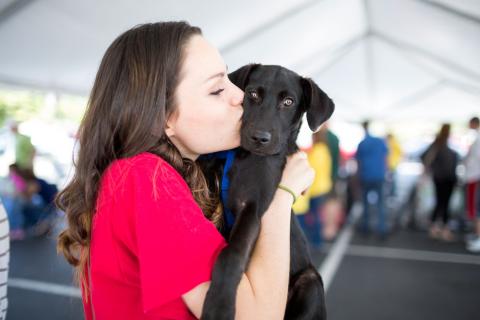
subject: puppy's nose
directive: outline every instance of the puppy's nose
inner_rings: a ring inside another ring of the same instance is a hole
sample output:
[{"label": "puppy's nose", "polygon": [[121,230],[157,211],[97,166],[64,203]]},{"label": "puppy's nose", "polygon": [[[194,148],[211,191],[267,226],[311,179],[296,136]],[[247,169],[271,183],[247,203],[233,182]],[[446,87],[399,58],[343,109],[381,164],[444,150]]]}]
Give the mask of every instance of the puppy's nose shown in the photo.
[{"label": "puppy's nose", "polygon": [[271,135],[269,132],[263,131],[255,131],[251,138],[255,143],[259,143],[264,145],[269,143],[271,139]]}]

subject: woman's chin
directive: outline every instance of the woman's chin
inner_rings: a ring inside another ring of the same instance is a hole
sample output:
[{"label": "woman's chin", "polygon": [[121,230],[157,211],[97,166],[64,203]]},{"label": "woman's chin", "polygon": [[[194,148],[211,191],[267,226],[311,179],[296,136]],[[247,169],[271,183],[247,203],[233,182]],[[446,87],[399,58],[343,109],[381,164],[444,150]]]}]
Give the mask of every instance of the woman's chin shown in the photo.
[{"label": "woman's chin", "polygon": [[237,148],[241,146],[241,139],[239,135],[235,140],[235,141],[229,149],[233,149]]}]

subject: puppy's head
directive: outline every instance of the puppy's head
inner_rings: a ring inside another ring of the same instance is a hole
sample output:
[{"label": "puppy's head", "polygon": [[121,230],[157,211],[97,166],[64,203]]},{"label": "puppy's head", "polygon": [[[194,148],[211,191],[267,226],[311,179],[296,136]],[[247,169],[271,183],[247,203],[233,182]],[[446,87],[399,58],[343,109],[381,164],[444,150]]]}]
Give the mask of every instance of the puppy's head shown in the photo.
[{"label": "puppy's head", "polygon": [[252,153],[260,155],[270,155],[277,154],[286,149],[288,142],[295,139],[304,113],[307,113],[307,121],[311,131],[317,131],[321,124],[327,120],[332,114],[334,109],[334,102],[310,79],[304,78],[290,70],[279,66],[252,64],[243,67],[229,74],[230,80],[245,92],[243,104],[244,111],[242,120],[241,139],[241,146]]}]

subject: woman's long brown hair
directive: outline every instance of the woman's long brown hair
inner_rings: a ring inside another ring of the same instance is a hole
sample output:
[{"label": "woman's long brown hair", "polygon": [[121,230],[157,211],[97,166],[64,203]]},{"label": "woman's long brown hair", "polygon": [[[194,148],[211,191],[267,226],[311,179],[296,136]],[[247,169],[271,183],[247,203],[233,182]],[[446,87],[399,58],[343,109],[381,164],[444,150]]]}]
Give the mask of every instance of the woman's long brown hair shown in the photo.
[{"label": "woman's long brown hair", "polygon": [[434,141],[434,144],[438,147],[442,147],[447,145],[450,134],[450,128],[451,128],[450,124],[446,123],[444,125],[443,123]]},{"label": "woman's long brown hair", "polygon": [[109,165],[117,159],[131,157],[143,152],[150,152],[160,156],[174,167],[186,181],[192,191],[193,197],[202,209],[206,217],[219,227],[221,220],[221,212],[219,205],[218,190],[212,193],[208,189],[206,180],[197,163],[182,157],[179,151],[166,136],[164,130],[166,119],[176,111],[174,92],[178,84],[186,44],[193,35],[201,35],[201,30],[184,22],[165,22],[139,25],[120,35],[108,48],[102,60],[90,95],[87,109],[79,129],[78,153],[74,163],[75,171],[72,179],[56,198],[56,205],[65,212],[69,226],[59,235],[57,248],[65,257],[68,262],[76,267],[78,281],[86,287],[85,268],[88,264],[92,222],[95,212],[96,200],[101,177]]}]

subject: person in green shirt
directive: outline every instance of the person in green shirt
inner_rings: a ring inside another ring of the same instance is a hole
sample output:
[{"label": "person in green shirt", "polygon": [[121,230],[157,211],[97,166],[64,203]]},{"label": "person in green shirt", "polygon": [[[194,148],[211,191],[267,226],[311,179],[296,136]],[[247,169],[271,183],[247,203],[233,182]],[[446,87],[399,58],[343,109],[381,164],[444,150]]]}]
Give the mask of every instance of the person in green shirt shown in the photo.
[{"label": "person in green shirt", "polygon": [[11,131],[15,137],[15,162],[19,168],[33,170],[33,162],[35,154],[35,149],[31,141],[31,138],[18,132],[18,124],[14,122],[10,126]]},{"label": "person in green shirt", "polygon": [[328,123],[327,122],[324,126],[327,131],[326,136],[327,134],[327,142],[330,153],[330,154],[332,161],[332,169],[331,171],[332,181],[335,185],[335,183],[338,177],[338,172],[340,160],[340,156],[339,139],[328,127]]}]

